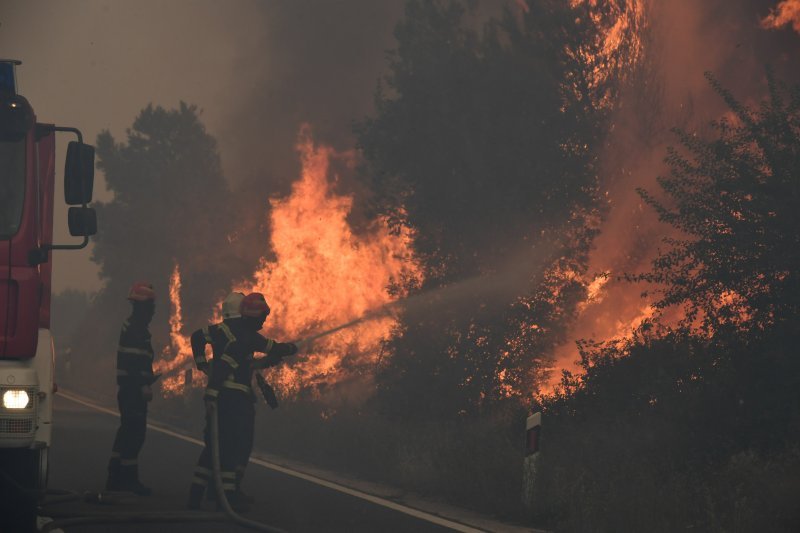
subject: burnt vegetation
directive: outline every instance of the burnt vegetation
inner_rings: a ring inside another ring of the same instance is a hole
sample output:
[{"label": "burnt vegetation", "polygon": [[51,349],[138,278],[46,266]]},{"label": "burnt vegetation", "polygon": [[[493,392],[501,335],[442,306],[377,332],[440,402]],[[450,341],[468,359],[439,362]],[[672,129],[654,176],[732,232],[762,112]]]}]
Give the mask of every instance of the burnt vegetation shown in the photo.
[{"label": "burnt vegetation", "polygon": [[[586,289],[589,254],[607,207],[600,191],[601,156],[613,125],[613,112],[626,82],[624,43],[597,74],[603,46],[601,28],[615,3],[533,1],[475,25],[472,2],[411,0],[395,30],[396,48],[388,55],[388,74],[377,86],[374,114],[356,123],[355,133],[362,158],[358,173],[369,215],[387,217],[396,229],[411,228],[425,281],[395,286],[421,295],[466,279],[505,275],[508,260],[548,250],[546,262],[530,260],[530,270],[510,298],[501,301],[471,286],[456,306],[430,299],[430,309],[408,308],[384,350],[367,392],[348,399],[350,382],[308,394],[271,413],[261,448],[453,501],[465,506],[565,531],[786,531],[800,528],[795,498],[800,491],[800,363],[797,356],[800,291],[800,89],[784,87],[769,74],[767,98],[756,110],[744,105],[710,75],[710,84],[731,110],[702,137],[677,128],[658,188],[638,191],[672,235],[647,272],[629,272],[628,281],[647,284],[658,312],[627,339],[586,341],[581,344],[582,375],[565,374],[556,396],[540,397],[554,348],[564,343]],[[124,291],[133,279],[150,279],[165,291],[175,262],[181,264],[186,323],[200,327],[210,306],[266,252],[250,244],[263,241],[265,199],[231,190],[222,173],[215,141],[205,130],[196,108],[182,104],[179,109],[144,108],[123,144],[102,133],[97,142],[99,165],[116,197],[97,208],[103,229],[95,239],[94,257],[107,284],[90,309],[73,336],[73,351],[97,355],[72,359],[71,381],[99,394],[109,394],[85,377],[110,364],[117,323],[125,314]],[[531,507],[521,502],[523,421],[530,409],[543,411],[542,448]],[[184,405],[181,398],[160,404],[185,426],[201,422],[199,403]],[[165,304],[154,321],[154,334],[167,337]],[[683,319],[675,324],[661,318],[677,311]]]},{"label": "burnt vegetation", "polygon": [[655,306],[662,311],[681,306],[685,313],[677,326],[669,327],[656,318],[643,324],[631,340],[582,345],[583,376],[565,375],[562,394],[541,404],[550,425],[547,429],[533,512],[566,530],[663,531],[690,528],[707,531],[792,531],[800,525],[800,517],[791,495],[800,491],[800,404],[797,393],[800,382],[800,363],[796,351],[798,339],[798,238],[800,223],[797,213],[800,166],[800,86],[787,90],[769,76],[769,98],[756,110],[748,109],[709,75],[712,87],[727,103],[733,115],[714,124],[715,137],[704,139],[675,130],[681,148],[670,149],[667,159],[671,174],[659,179],[663,194],[657,199],[654,191],[640,190],[641,196],[656,209],[662,221],[682,231],[682,239],[667,239],[650,272],[629,276],[630,280],[650,282],[660,296]]},{"label": "burnt vegetation", "polygon": [[[501,19],[489,21],[481,31],[469,29],[463,21],[467,9],[459,2],[408,2],[405,18],[394,31],[399,45],[389,57],[390,73],[378,90],[375,116],[359,124],[358,134],[376,210],[400,225],[406,224],[415,230],[415,247],[427,271],[420,293],[472,277],[502,272],[511,266],[503,262],[519,259],[521,251],[541,248],[547,239],[556,239],[561,250],[556,264],[544,268],[585,273],[588,248],[595,233],[590,221],[598,215],[596,148],[608,124],[608,111],[594,104],[614,88],[593,82],[589,60],[594,54],[598,28],[560,2],[535,2],[521,18],[509,9]],[[387,349],[402,356],[389,359],[380,381],[381,397],[394,414],[414,420],[421,411],[448,418],[457,413],[467,416],[485,413],[487,407],[530,392],[541,369],[542,356],[563,337],[563,328],[584,290],[575,280],[555,275],[546,276],[543,284],[534,268],[515,291],[516,302],[497,302],[477,291],[465,306],[443,306],[437,313],[405,316],[403,330]]]}]

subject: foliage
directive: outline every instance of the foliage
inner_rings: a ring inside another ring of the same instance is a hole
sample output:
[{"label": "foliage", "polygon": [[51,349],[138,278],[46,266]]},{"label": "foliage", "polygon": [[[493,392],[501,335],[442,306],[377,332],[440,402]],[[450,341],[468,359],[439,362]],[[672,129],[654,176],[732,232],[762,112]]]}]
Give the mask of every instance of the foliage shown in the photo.
[{"label": "foliage", "polygon": [[706,333],[728,324],[762,329],[797,315],[800,304],[800,214],[797,207],[800,202],[800,87],[787,94],[769,77],[769,98],[757,111],[744,107],[709,75],[713,87],[728,103],[732,114],[712,124],[720,136],[707,141],[681,130],[676,130],[682,145],[691,155],[683,157],[677,149],[670,149],[667,160],[672,170],[670,176],[658,178],[670,202],[663,201],[644,190],[639,191],[644,200],[656,209],[661,220],[681,231],[685,238],[668,240],[670,248],[653,263],[653,271],[637,278],[664,285],[657,308],[683,305],[687,311],[684,323],[690,325],[697,321]]},{"label": "foliage", "polygon": [[660,309],[681,303],[688,314],[677,329],[649,323],[630,340],[583,345],[582,356],[584,375],[564,377],[564,391],[541,404],[545,424],[532,513],[562,530],[623,530],[672,531],[690,528],[706,531],[788,531],[800,528],[800,518],[795,503],[798,486],[800,435],[800,362],[795,349],[800,342],[797,285],[800,257],[797,252],[798,219],[792,207],[797,201],[798,156],[800,152],[798,89],[785,104],[782,90],[770,79],[770,99],[756,113],[742,106],[711,78],[712,85],[725,99],[737,119],[716,122],[719,138],[705,142],[679,131],[680,138],[693,157],[687,159],[671,149],[667,159],[673,174],[659,180],[668,199],[659,201],[651,193],[639,192],[664,220],[683,232],[687,238],[668,241],[671,247],[655,260],[652,272],[630,278],[661,284]]},{"label": "foliage", "polygon": [[[710,340],[681,330],[661,337],[639,337],[622,346],[586,347],[583,353],[585,373],[567,392],[543,403],[544,430],[533,511],[538,524],[546,520],[561,530],[636,531],[672,531],[690,527],[706,531],[753,531],[767,524],[783,524],[774,530],[789,530],[788,524],[800,525],[800,517],[787,497],[798,485],[780,464],[796,473],[799,465],[795,449],[800,441],[800,405],[796,392],[800,383],[800,362],[791,351],[800,339],[795,331],[772,329],[770,336],[754,338],[741,332],[729,331]],[[725,484],[722,479],[735,477],[736,483]]]},{"label": "foliage", "polygon": [[178,109],[168,110],[150,105],[142,110],[127,133],[127,143],[117,143],[108,131],[101,133],[97,140],[98,168],[104,172],[108,186],[114,193],[113,201],[96,206],[103,230],[95,238],[93,258],[101,267],[101,276],[110,281],[106,290],[121,298],[131,282],[142,279],[153,281],[160,301],[165,303],[170,274],[176,262],[180,265],[184,287],[184,308],[194,323],[202,319],[221,280],[232,263],[221,259],[228,244],[227,237],[234,220],[228,187],[222,173],[215,140],[206,132],[195,107],[182,103]]},{"label": "foliage", "polygon": [[121,321],[131,311],[125,296],[132,282],[146,280],[154,283],[157,299],[157,314],[151,325],[156,353],[160,351],[166,340],[169,311],[169,280],[176,262],[181,269],[183,317],[186,324],[195,324],[206,320],[210,305],[232,278],[240,262],[227,238],[236,222],[231,195],[222,172],[215,139],[207,133],[196,107],[181,103],[176,110],[149,105],[140,112],[127,132],[127,142],[117,142],[107,130],[97,137],[98,165],[113,196],[111,201],[96,204],[100,229],[94,240],[92,259],[100,265],[100,275],[106,282],[72,337],[73,358],[72,373],[83,389],[98,396],[113,395],[115,352]]},{"label": "foliage", "polygon": [[[484,406],[530,390],[544,353],[558,340],[584,288],[577,278],[583,272],[597,214],[596,152],[606,129],[607,110],[597,104],[611,88],[586,74],[597,43],[597,28],[580,5],[574,8],[556,1],[530,2],[527,11],[517,14],[507,10],[502,18],[489,20],[480,32],[469,27],[469,7],[458,1],[409,1],[404,19],[396,26],[397,49],[390,54],[390,73],[376,95],[377,113],[356,128],[366,163],[363,174],[374,192],[374,207],[397,225],[407,224],[415,230],[415,248],[427,271],[421,292],[475,277],[501,275],[517,261],[529,269],[510,298],[498,303],[490,292],[479,290],[465,307],[438,303],[435,313],[407,314],[397,339],[386,348],[396,356],[388,359],[382,381],[385,404],[396,414],[443,416],[480,412]],[[517,255],[558,234],[560,262],[540,267],[528,256]]]}]

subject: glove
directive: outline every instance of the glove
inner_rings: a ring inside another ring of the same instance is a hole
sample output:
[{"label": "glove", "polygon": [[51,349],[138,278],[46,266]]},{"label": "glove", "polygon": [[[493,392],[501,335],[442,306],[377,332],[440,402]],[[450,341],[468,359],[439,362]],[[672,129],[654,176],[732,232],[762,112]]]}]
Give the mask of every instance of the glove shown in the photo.
[{"label": "glove", "polygon": [[148,402],[152,401],[153,397],[152,389],[151,389],[150,385],[142,385],[141,390],[142,396],[145,401]]},{"label": "glove", "polygon": [[273,409],[275,409],[279,406],[277,398],[274,391],[271,386],[267,383],[265,378],[259,373],[257,373],[256,378],[258,385],[267,404]]}]

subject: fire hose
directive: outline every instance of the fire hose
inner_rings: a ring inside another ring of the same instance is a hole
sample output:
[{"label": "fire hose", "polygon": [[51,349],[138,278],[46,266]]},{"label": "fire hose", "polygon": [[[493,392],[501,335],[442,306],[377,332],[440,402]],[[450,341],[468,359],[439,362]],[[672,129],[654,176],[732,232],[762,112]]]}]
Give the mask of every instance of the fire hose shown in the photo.
[{"label": "fire hose", "polygon": [[[235,512],[228,501],[222,484],[219,445],[218,413],[216,402],[210,402],[210,423],[213,478],[218,502],[225,513],[178,512],[126,513],[110,513],[90,515],[78,515],[66,512],[51,512],[47,515],[57,519],[44,525],[39,532],[45,533],[64,527],[82,525],[93,525],[119,523],[163,523],[220,522],[229,520],[244,527],[256,530],[277,533],[285,533],[284,530],[245,518]],[[318,339],[369,320],[381,317],[391,309],[394,302],[361,317],[317,334],[295,341],[298,348],[304,348]],[[261,374],[257,373],[256,378],[264,398],[271,408],[277,408],[278,402],[272,389]],[[57,494],[45,501],[42,506],[50,505],[83,499],[80,494],[58,490]],[[98,502],[113,503],[113,497],[101,492],[93,495]]]},{"label": "fire hose", "polygon": [[[212,466],[212,470],[218,503],[222,506],[224,513],[180,512],[122,513],[111,513],[88,515],[76,515],[72,513],[47,513],[56,520],[46,524],[40,529],[40,533],[46,533],[64,527],[82,525],[93,525],[119,523],[165,523],[218,522],[231,521],[246,528],[273,533],[287,533],[282,529],[242,517],[233,510],[227,499],[222,482],[219,452],[219,430],[217,404],[211,401],[209,416],[210,421]],[[44,506],[82,499],[81,495],[64,491],[51,491],[55,496],[41,504]],[[98,493],[98,501],[102,498],[104,493]]]},{"label": "fire hose", "polygon": [[236,523],[255,530],[279,533],[285,533],[283,530],[258,522],[244,518],[235,512],[231,507],[227,499],[222,483],[220,459],[219,455],[218,422],[218,407],[216,402],[210,402],[210,417],[212,437],[212,467],[217,497],[227,515]]}]

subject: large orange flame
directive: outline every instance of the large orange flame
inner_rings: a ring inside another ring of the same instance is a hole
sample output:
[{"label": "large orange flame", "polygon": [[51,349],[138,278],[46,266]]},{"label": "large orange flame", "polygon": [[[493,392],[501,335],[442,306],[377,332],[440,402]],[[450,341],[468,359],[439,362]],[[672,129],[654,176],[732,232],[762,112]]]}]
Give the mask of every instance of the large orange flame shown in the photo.
[{"label": "large orange flame", "polygon": [[[334,193],[330,165],[332,159],[339,159],[348,164],[353,162],[352,153],[338,154],[330,147],[314,145],[308,125],[301,127],[298,145],[302,166],[302,177],[294,184],[289,198],[271,200],[271,247],[275,254],[275,260],[262,259],[252,282],[240,284],[238,290],[264,292],[273,310],[266,325],[267,332],[280,340],[296,340],[354,320],[395,300],[404,294],[390,294],[388,288],[391,282],[410,277],[420,279],[421,271],[412,251],[412,232],[407,229],[397,234],[391,232],[386,220],[378,220],[363,234],[355,234],[348,221],[354,198]],[[274,372],[272,378],[284,392],[295,392],[303,388],[347,379],[370,370],[378,361],[382,341],[388,339],[397,323],[393,317],[384,316],[340,331],[319,341],[293,365],[285,366]]]},{"label": "large orange flame", "polygon": [[[421,279],[421,269],[412,252],[412,232],[408,229],[392,233],[386,220],[379,219],[361,233],[356,233],[348,221],[354,198],[337,194],[333,189],[337,177],[331,175],[331,160],[337,160],[349,165],[355,161],[351,153],[339,154],[329,147],[315,145],[311,136],[310,126],[301,127],[298,146],[303,172],[287,198],[271,200],[271,243],[264,243],[264,251],[273,250],[275,260],[262,257],[251,279],[235,284],[233,291],[264,293],[272,310],[265,326],[267,335],[280,341],[298,340],[355,320],[404,296],[402,291],[390,293],[389,287],[394,281]],[[389,338],[397,324],[396,318],[384,315],[359,323],[318,340],[287,365],[271,372],[270,381],[286,395],[369,374],[378,362],[383,341]],[[170,286],[170,296],[173,303],[171,318],[171,345],[165,352],[173,357],[157,365],[160,371],[171,373],[186,366],[192,359],[188,341],[181,333],[180,278],[177,265]],[[161,386],[166,395],[181,392],[183,385],[181,375],[169,375]],[[219,320],[219,302],[211,319]]]}]

